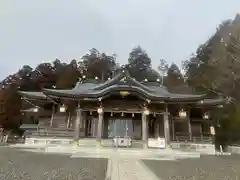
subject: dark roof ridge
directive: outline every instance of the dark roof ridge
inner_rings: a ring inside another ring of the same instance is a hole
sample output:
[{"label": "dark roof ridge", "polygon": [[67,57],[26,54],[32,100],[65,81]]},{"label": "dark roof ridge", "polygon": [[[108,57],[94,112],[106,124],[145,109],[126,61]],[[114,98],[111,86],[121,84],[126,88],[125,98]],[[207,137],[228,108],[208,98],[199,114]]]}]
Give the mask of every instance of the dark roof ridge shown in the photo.
[{"label": "dark roof ridge", "polygon": [[151,93],[152,90],[148,88],[148,87],[131,77],[129,73],[126,69],[123,69],[120,73],[110,80],[106,81],[106,82],[94,88],[94,90],[101,90],[107,88],[109,86],[111,86],[115,84],[119,81],[121,81],[121,79],[127,80],[135,84],[136,85],[137,85],[147,91],[150,91]]}]

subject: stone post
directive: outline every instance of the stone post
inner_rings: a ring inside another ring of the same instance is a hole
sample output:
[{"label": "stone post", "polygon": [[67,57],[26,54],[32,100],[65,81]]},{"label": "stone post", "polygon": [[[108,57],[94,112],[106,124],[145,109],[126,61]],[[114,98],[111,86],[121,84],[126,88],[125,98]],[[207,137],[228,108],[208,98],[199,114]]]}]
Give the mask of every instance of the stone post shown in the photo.
[{"label": "stone post", "polygon": [[169,114],[167,106],[166,107],[163,117],[164,116],[163,118],[164,122],[164,131],[165,141],[166,147],[168,147],[170,143],[170,135],[169,120]]}]

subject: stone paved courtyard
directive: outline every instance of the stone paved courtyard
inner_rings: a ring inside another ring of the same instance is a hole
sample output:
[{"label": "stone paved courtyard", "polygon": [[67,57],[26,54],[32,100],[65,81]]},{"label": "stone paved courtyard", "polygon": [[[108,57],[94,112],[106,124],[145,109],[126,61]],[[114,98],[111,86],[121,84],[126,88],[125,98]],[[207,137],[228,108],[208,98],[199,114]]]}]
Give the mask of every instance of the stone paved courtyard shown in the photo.
[{"label": "stone paved courtyard", "polygon": [[80,179],[89,180],[104,180],[107,168],[107,159],[80,158],[71,158],[67,155],[63,155],[45,154],[30,152],[19,151],[8,147],[0,147],[0,180],[62,180],[82,180]]},{"label": "stone paved courtyard", "polygon": [[204,156],[198,159],[185,159],[177,161],[161,161],[147,160],[143,160],[144,164],[150,169],[162,180],[240,180],[240,156],[231,155],[233,156]]},{"label": "stone paved courtyard", "polygon": [[[21,151],[16,148],[4,147],[0,147],[0,180],[12,180],[17,179],[28,180],[82,180],[80,179],[89,180],[105,180],[109,160],[107,158],[103,158],[105,155],[100,158],[93,154],[86,156],[79,151],[75,156],[68,154],[54,154],[25,151]],[[231,156],[203,156],[200,158],[195,158],[176,160],[165,160],[160,158],[157,160],[139,160],[145,156],[134,157],[117,152],[110,155],[113,162],[111,169],[112,169],[112,180],[151,180],[155,179],[164,180],[213,180],[217,180],[221,179],[228,180],[235,180],[240,179],[240,156],[233,155]],[[157,176],[153,179],[152,171]],[[101,154],[104,152],[98,152]],[[118,166],[115,169],[114,166]]]}]

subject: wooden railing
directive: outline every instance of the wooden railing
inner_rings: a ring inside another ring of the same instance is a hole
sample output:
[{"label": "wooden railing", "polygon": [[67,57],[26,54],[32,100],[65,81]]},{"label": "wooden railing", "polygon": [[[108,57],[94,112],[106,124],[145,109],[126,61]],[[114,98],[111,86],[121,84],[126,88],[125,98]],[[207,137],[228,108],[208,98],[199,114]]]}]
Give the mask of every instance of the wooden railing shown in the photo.
[{"label": "wooden railing", "polygon": [[211,135],[208,133],[204,133],[200,135],[194,135],[190,136],[189,134],[183,133],[176,133],[175,139],[173,139],[173,141],[182,142],[186,142],[201,143],[212,143],[213,140]]}]

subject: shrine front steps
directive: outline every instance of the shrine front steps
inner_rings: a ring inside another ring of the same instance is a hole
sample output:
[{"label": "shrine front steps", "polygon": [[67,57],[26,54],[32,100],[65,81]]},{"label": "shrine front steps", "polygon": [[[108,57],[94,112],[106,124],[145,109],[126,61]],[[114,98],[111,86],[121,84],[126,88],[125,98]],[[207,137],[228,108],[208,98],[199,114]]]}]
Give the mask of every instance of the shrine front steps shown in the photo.
[{"label": "shrine front steps", "polygon": [[[26,138],[25,141],[25,145],[27,146],[31,146],[35,147],[39,146],[42,147],[63,145],[65,147],[69,146],[70,147],[74,146],[88,148],[116,148],[122,149],[120,148],[135,149],[144,149],[151,150],[151,148],[143,148],[145,144],[144,143],[143,141],[139,140],[132,140],[132,144],[129,148],[120,146],[116,147],[114,144],[112,139],[103,139],[99,141],[94,138],[82,138],[77,141],[73,140],[75,139],[71,137],[49,137],[45,136],[39,137],[41,136],[35,136],[37,137],[31,136],[33,137]],[[186,152],[190,153],[193,152],[197,152],[201,154],[215,155],[216,153],[212,144],[207,144],[181,143],[171,143],[171,148],[169,149],[173,149],[178,150],[182,152]]]},{"label": "shrine front steps", "polygon": [[70,129],[66,129],[66,127],[64,128],[53,128],[41,129],[38,131],[36,131],[32,132],[30,136],[41,137],[64,137],[73,138],[75,133],[74,130]]}]

